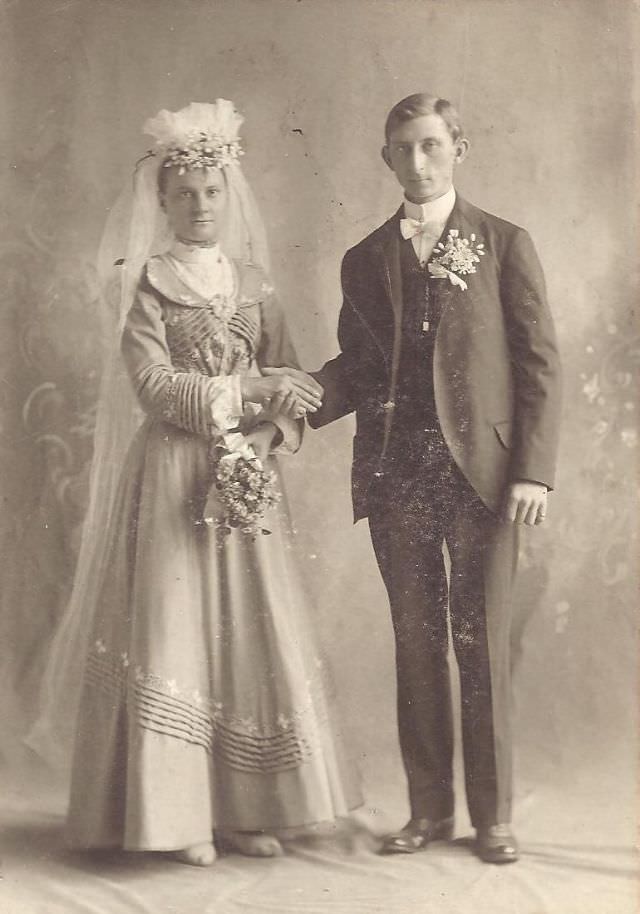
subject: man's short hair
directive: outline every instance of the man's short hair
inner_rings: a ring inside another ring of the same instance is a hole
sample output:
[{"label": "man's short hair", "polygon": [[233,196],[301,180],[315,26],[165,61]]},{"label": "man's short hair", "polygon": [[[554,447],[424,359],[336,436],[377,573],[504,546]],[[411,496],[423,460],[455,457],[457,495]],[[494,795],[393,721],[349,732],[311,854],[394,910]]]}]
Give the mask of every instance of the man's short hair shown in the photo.
[{"label": "man's short hair", "polygon": [[464,133],[458,112],[448,100],[425,93],[418,93],[409,96],[397,103],[388,114],[385,125],[385,140],[388,144],[391,133],[398,125],[405,122],[422,116],[434,114],[439,115],[444,122],[453,140],[456,141],[463,137]]}]

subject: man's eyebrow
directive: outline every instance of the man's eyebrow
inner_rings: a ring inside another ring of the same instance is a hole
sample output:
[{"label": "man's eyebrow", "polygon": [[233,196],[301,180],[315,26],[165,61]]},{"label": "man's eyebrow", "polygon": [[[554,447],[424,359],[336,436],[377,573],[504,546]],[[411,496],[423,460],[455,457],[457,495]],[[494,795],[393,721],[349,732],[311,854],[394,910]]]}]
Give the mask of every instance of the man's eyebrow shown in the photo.
[{"label": "man's eyebrow", "polygon": [[426,136],[414,141],[408,140],[391,140],[390,145],[394,146],[409,145],[414,143],[435,142],[440,142],[442,138],[435,136]]}]

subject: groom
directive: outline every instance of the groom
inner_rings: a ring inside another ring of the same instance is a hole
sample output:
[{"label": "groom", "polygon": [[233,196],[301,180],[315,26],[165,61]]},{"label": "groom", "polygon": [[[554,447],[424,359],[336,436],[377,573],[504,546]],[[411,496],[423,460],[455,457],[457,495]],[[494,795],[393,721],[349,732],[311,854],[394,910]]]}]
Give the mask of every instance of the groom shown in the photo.
[{"label": "groom", "polygon": [[[404,190],[404,201],[395,215],[345,254],[342,267],[343,304],[337,328],[341,353],[314,375],[324,389],[323,406],[308,419],[317,428],[355,410],[357,419],[352,476],[355,520],[368,516],[374,550],[388,592],[396,644],[399,735],[409,789],[412,820],[383,843],[386,853],[412,853],[452,834],[454,806],[452,783],[453,726],[448,664],[448,615],[460,674],[466,793],[479,857],[490,863],[516,861],[519,851],[511,829],[512,763],[510,720],[510,600],[517,559],[519,526],[543,524],[554,475],[560,400],[560,375],[554,331],[539,260],[527,232],[468,203],[455,192],[452,176],[470,148],[455,110],[446,100],[418,93],[400,101],[388,115],[382,157]],[[452,563],[447,583],[442,548],[445,542]]]}]

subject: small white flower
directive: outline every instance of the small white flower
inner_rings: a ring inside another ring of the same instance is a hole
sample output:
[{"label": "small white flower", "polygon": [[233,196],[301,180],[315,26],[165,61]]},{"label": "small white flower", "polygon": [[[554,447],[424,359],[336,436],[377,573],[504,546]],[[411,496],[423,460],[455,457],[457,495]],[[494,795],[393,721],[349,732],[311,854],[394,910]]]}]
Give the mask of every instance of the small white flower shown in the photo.
[{"label": "small white flower", "polygon": [[95,649],[98,654],[104,654],[108,651],[102,639],[97,639],[95,643]]},{"label": "small white flower", "polygon": [[582,389],[589,402],[592,403],[597,399],[600,393],[599,377],[597,373],[592,376],[592,378],[584,384]]},{"label": "small white flower", "polygon": [[638,431],[634,428],[629,427],[621,430],[621,439],[624,444],[628,447],[633,448],[637,446],[638,440]]}]

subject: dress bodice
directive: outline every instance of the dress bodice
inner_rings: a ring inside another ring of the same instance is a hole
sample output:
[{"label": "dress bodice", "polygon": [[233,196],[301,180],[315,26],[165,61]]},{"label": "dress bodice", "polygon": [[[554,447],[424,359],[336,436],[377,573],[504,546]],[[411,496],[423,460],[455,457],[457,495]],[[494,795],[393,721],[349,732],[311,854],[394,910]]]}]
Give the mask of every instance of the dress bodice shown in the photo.
[{"label": "dress bodice", "polygon": [[176,370],[214,376],[246,373],[257,353],[261,334],[261,305],[272,291],[261,271],[250,265],[237,263],[229,264],[229,281],[224,282],[224,275],[220,283],[221,290],[209,295],[189,284],[183,271],[176,271],[172,258],[168,254],[151,259],[147,266],[147,281],[159,298],[166,334],[166,339],[172,365]]},{"label": "dress bodice", "polygon": [[[211,376],[247,373],[254,353],[252,341],[240,332],[235,319],[236,311],[227,319],[221,316],[217,307],[191,307],[167,302],[162,304],[166,330],[167,342],[173,366],[179,371],[196,372]],[[226,310],[234,302],[226,300],[218,303]]]}]

